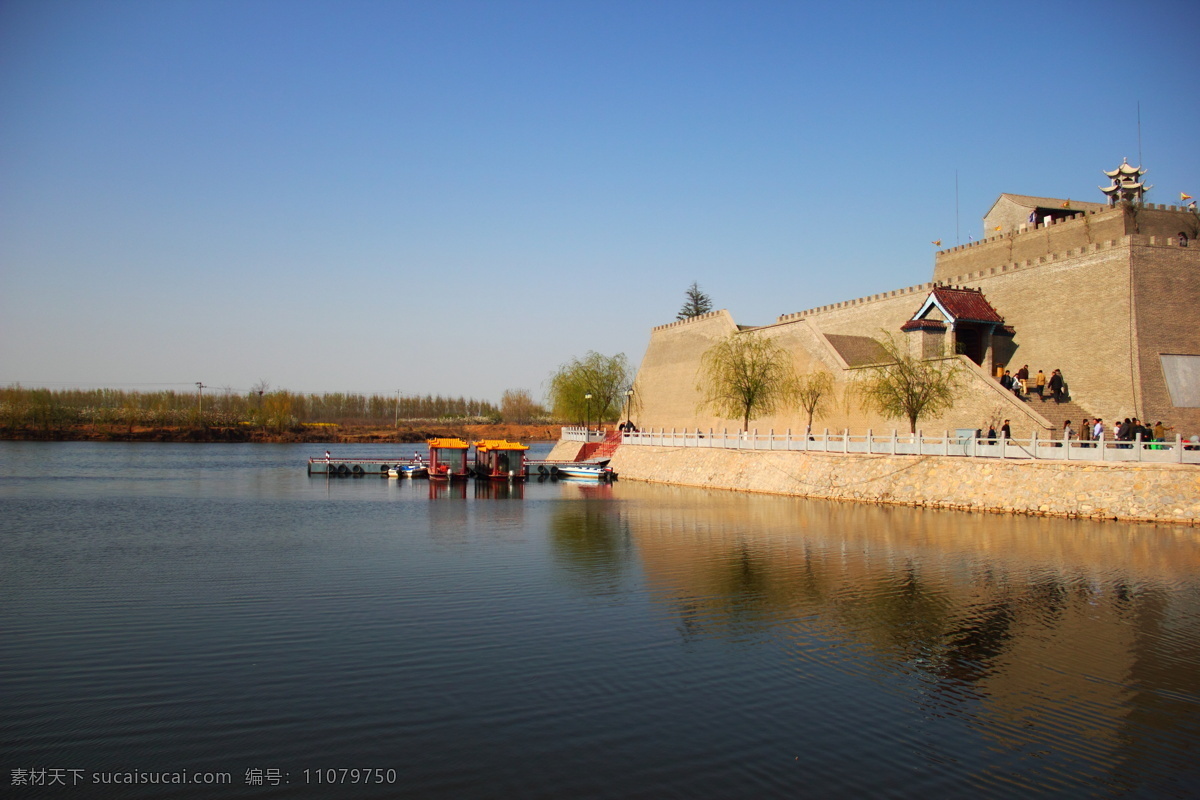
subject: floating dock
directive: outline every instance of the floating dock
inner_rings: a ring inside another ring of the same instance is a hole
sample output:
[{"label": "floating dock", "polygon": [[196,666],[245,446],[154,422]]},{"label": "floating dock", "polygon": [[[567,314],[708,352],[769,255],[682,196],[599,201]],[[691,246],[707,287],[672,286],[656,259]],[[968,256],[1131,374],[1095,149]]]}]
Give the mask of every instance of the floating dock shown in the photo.
[{"label": "floating dock", "polygon": [[[390,469],[418,463],[415,459],[377,458],[333,458],[315,457],[308,459],[307,470],[309,475],[326,475],[332,477],[364,477],[371,476],[387,478]],[[577,462],[552,460],[528,460],[523,463],[523,471],[519,477],[540,476],[557,477],[561,467],[580,464]],[[427,466],[429,461],[420,462]],[[484,475],[477,477],[489,477]]]},{"label": "floating dock", "polygon": [[[372,476],[387,477],[389,470],[404,465],[410,465],[418,463],[415,459],[377,458],[331,458],[320,457],[308,459],[308,474],[353,477]],[[420,463],[428,464],[427,460]]]}]

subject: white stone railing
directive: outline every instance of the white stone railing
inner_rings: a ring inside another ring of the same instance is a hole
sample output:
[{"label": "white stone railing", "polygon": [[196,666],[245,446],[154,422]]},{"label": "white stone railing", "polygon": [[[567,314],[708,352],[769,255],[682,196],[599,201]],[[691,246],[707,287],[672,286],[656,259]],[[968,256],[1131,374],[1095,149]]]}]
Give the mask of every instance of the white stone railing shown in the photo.
[{"label": "white stone railing", "polygon": [[[819,452],[845,454],[910,455],[1011,459],[1037,459],[1091,462],[1131,462],[1200,464],[1200,443],[1182,440],[1178,435],[1173,441],[1158,442],[1097,440],[1089,441],[1038,438],[1020,439],[976,439],[974,433],[933,437],[921,434],[901,435],[894,431],[887,435],[879,435],[869,431],[860,435],[852,435],[847,431],[804,434],[746,432],[659,430],[627,432],[622,435],[622,445],[643,445],[773,451]],[[570,429],[582,436],[583,428]],[[568,428],[563,428],[563,434],[566,439]]]},{"label": "white stone railing", "polygon": [[561,428],[561,441],[592,442],[604,442],[607,434],[607,429],[592,429],[581,426],[565,426]]}]

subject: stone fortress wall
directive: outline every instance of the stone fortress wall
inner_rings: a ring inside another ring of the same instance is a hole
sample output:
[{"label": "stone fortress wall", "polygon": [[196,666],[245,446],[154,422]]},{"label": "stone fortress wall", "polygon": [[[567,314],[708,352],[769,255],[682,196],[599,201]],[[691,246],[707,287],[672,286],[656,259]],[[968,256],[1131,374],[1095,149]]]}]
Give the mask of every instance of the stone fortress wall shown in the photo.
[{"label": "stone fortress wall", "polygon": [[[814,428],[888,431],[905,425],[903,421],[878,418],[841,399],[861,367],[842,356],[860,344],[889,332],[896,336],[937,284],[979,289],[1014,331],[1013,337],[994,336],[994,365],[1014,371],[1028,363],[1031,373],[1061,369],[1071,388],[1072,398],[1085,413],[1108,420],[1136,416],[1151,422],[1161,419],[1185,435],[1200,433],[1200,408],[1175,406],[1169,394],[1160,356],[1164,354],[1200,355],[1200,236],[1200,216],[1191,210],[1147,204],[1131,213],[1119,207],[1088,211],[1050,225],[1016,229],[975,243],[938,252],[932,282],[780,316],[774,324],[744,330],[747,335],[769,335],[792,352],[798,372],[829,369],[836,379],[839,399]],[[699,318],[655,327],[635,384],[639,427],[737,429],[741,421],[717,418],[700,407],[701,395],[696,385],[701,354],[713,343],[739,328],[727,311],[717,311]],[[1024,403],[1001,388],[989,371],[960,356],[967,380],[956,407],[942,417],[921,421],[926,431],[985,427],[989,420],[1012,419],[1015,436],[1053,433],[1058,427],[1041,414],[1038,402]],[[799,411],[791,411],[751,421],[758,430],[803,430],[806,421]]]}]

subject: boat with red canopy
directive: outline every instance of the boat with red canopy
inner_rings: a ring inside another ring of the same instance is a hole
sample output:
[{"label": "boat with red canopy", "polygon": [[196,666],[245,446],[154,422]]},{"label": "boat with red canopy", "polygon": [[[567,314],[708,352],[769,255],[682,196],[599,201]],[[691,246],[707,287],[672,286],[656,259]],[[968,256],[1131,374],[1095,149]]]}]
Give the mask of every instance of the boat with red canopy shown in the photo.
[{"label": "boat with red canopy", "polygon": [[467,455],[470,445],[465,441],[458,438],[436,438],[428,440],[429,454],[428,477],[435,480],[465,480],[469,475],[467,459]]},{"label": "boat with red canopy", "polygon": [[519,480],[524,479],[526,473],[525,454],[529,447],[520,443],[503,440],[483,440],[475,442],[475,458],[474,471],[477,478],[485,478]]}]

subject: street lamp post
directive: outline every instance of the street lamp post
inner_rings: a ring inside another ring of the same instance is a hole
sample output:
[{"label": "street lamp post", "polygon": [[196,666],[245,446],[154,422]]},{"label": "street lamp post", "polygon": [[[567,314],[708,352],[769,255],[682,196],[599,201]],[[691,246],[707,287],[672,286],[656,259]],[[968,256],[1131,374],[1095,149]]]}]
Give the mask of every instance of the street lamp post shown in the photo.
[{"label": "street lamp post", "polygon": [[626,406],[627,428],[632,429],[631,418],[631,405],[634,392],[632,388],[630,388],[625,392],[626,400]]},{"label": "street lamp post", "polygon": [[585,396],[586,405],[585,420],[585,438],[589,438],[590,428],[590,401],[592,398],[592,393],[586,393]]}]

